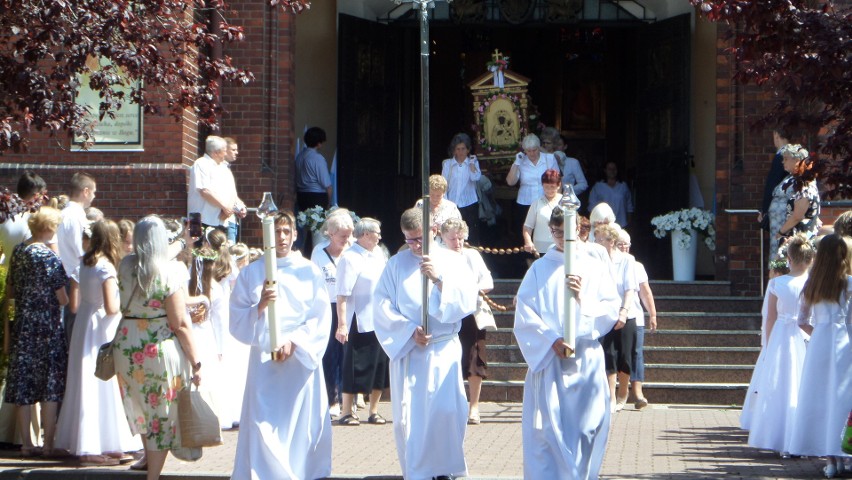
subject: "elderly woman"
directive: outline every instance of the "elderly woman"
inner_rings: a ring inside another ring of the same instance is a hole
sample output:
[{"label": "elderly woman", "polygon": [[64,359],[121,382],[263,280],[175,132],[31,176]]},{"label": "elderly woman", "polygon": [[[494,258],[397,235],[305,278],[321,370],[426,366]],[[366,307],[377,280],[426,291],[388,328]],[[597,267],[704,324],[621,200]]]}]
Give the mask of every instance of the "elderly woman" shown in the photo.
[{"label": "elderly woman", "polygon": [[778,258],[778,249],[782,238],[791,236],[796,233],[802,233],[809,239],[816,235],[820,227],[819,215],[820,211],[820,202],[819,195],[812,170],[813,162],[808,159],[809,155],[808,151],[798,144],[788,144],[781,148],[780,152],[783,156],[783,168],[789,174],[774,188],[769,209],[770,241],[770,260]]},{"label": "elderly woman", "polygon": [[[480,423],[479,403],[482,381],[488,376],[486,354],[486,330],[478,326],[474,316],[470,315],[462,319],[462,325],[458,335],[462,348],[461,366],[463,377],[468,381],[469,389],[469,407],[468,424],[473,425]],[[463,220],[449,219],[441,227],[441,237],[446,248],[462,254],[477,280],[477,289],[484,294],[494,289],[493,279],[481,256],[477,250],[462,247],[468,234],[468,227]],[[482,303],[483,299],[479,297],[478,302]]]},{"label": "elderly woman", "polygon": [[471,155],[472,147],[471,137],[464,133],[458,133],[452,139],[449,146],[449,152],[450,158],[443,161],[441,174],[448,182],[447,199],[456,204],[463,220],[469,225],[470,231],[469,240],[474,244],[479,244],[478,226],[479,222],[479,205],[477,193],[477,183],[481,177],[481,172],[478,161],[475,155]]},{"label": "elderly woman", "polygon": [[[430,191],[429,195],[430,203],[430,226],[435,232],[440,232],[440,227],[447,219],[452,218],[462,219],[461,213],[455,203],[445,198],[444,195],[448,188],[448,184],[442,175],[431,175],[429,178],[429,185]],[[418,200],[415,205],[419,209],[422,205],[422,200]]]},{"label": "elderly woman", "polygon": [[341,257],[338,267],[336,340],[344,345],[342,376],[343,398],[339,425],[360,425],[360,419],[354,414],[353,403],[356,393],[369,394],[369,416],[367,421],[372,424],[385,424],[386,420],[377,411],[382,392],[388,385],[388,358],[378,341],[374,331],[373,317],[374,305],[373,301],[375,289],[387,262],[384,252],[378,245],[381,238],[380,222],[371,218],[364,218],[355,225],[354,234],[357,240]]},{"label": "elderly woman", "polygon": [[[7,278],[6,297],[15,301],[15,320],[9,333],[8,317],[5,321],[4,352],[9,353],[9,367],[4,401],[18,406],[17,415],[19,430],[26,433],[31,422],[31,406],[40,402],[44,434],[44,455],[51,456],[53,449],[58,405],[64,398],[67,363],[66,337],[61,318],[62,308],[69,300],[65,290],[66,274],[58,255],[45,244],[55,236],[61,217],[60,211],[44,206],[28,218],[28,226],[31,233],[30,239],[18,245],[12,252],[11,269]],[[41,450],[34,446],[30,435],[22,434],[21,454],[26,457],[42,454]]]},{"label": "elderly woman", "polygon": [[596,227],[600,225],[616,223],[616,217],[611,207],[606,203],[599,203],[590,213],[589,222],[590,224],[589,241],[595,242],[595,238],[594,231]]},{"label": "elderly woman", "polygon": [[601,341],[604,351],[607,376],[610,390],[611,407],[613,412],[621,411],[627,400],[626,395],[620,399],[616,397],[615,387],[617,373],[624,386],[628,384],[629,378],[636,368],[637,318],[643,312],[637,306],[635,300],[639,290],[639,285],[635,260],[631,255],[623,253],[617,249],[620,228],[613,224],[601,224],[594,228],[596,242],[605,248],[612,262],[612,276],[615,281],[621,302],[618,314],[618,321],[624,324],[623,328],[614,329],[605,335]]},{"label": "elderly woman", "polygon": [[119,286],[122,318],[114,342],[116,370],[127,419],[133,432],[142,435],[147,463],[147,479],[158,479],[169,451],[179,459],[194,460],[200,457],[200,450],[181,447],[181,435],[177,404],[177,393],[190,382],[200,385],[202,367],[194,344],[191,323],[186,313],[186,271],[183,265],[169,259],[167,230],[162,220],[151,214],[136,224],[134,231],[134,253],[123,258],[119,268]]},{"label": "elderly woman", "polygon": [[579,161],[576,158],[568,157],[564,152],[566,145],[559,131],[553,127],[547,127],[542,131],[541,138],[541,147],[543,151],[553,154],[556,159],[561,171],[563,179],[563,185],[571,185],[576,195],[579,195],[588,189],[588,184]]},{"label": "elderly woman", "polygon": [[553,154],[542,152],[539,138],[533,134],[529,134],[522,140],[521,145],[523,152],[518,153],[506,177],[507,184],[513,186],[521,182],[516,201],[514,206],[512,232],[522,231],[522,226],[530,206],[533,202],[544,194],[541,178],[545,171],[552,169],[560,169]]},{"label": "elderly woman", "polygon": [[[311,261],[318,266],[323,273],[329,298],[337,299],[337,268],[338,262],[345,249],[349,248],[354,226],[352,219],[347,209],[338,209],[328,216],[323,226],[323,230],[328,239],[328,245],[320,244],[315,247],[311,256]],[[336,302],[331,302],[331,308],[332,320],[328,340],[327,348],[323,357],[323,370],[330,409],[333,415],[339,413],[340,405],[342,398],[342,373],[343,351],[342,344],[335,340],[337,321],[337,307]]]},{"label": "elderly woman", "polygon": [[561,176],[558,170],[551,169],[546,171],[541,177],[544,195],[535,201],[529,208],[523,228],[522,234],[524,241],[524,250],[535,255],[544,254],[554,244],[548,225],[553,210],[559,203],[561,198],[559,194],[561,185]]}]

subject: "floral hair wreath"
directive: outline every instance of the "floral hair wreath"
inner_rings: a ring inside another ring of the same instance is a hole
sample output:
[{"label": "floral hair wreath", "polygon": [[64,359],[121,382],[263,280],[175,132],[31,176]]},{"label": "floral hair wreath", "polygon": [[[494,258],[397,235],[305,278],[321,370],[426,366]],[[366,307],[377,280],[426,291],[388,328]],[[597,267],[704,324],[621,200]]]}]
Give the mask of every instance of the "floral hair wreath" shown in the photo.
[{"label": "floral hair wreath", "polygon": [[219,255],[216,251],[211,254],[206,254],[202,252],[200,248],[193,248],[192,253],[193,257],[200,260],[215,261],[219,259]]}]

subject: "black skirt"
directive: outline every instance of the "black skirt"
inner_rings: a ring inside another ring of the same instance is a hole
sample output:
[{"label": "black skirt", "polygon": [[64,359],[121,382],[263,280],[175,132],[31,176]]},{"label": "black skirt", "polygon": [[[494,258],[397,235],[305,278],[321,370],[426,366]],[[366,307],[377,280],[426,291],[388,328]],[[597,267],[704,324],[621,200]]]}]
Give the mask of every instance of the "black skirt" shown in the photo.
[{"label": "black skirt", "polygon": [[631,374],[635,371],[636,357],[637,333],[636,319],[627,319],[624,327],[619,330],[612,330],[600,339],[604,351],[605,361],[605,366],[607,374],[613,374],[617,372],[621,372],[627,374]]},{"label": "black skirt", "polygon": [[472,375],[481,377],[486,380],[488,377],[486,354],[486,331],[478,329],[475,319],[473,315],[469,315],[462,320],[462,325],[459,334],[462,350],[461,366],[464,380]]},{"label": "black skirt", "polygon": [[381,346],[374,332],[358,333],[356,317],[353,313],[353,320],[349,331],[348,340],[344,347],[343,360],[343,374],[342,389],[345,394],[370,394],[372,390],[382,390],[389,385],[388,358]]}]

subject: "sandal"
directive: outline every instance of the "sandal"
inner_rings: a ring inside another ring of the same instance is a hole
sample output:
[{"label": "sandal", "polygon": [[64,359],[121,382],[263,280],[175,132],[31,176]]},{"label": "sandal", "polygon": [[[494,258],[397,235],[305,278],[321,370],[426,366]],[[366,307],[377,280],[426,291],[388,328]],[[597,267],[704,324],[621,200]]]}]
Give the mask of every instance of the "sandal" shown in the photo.
[{"label": "sandal", "polygon": [[118,458],[114,458],[106,455],[85,455],[80,457],[80,465],[87,467],[110,466],[117,466],[121,463]]},{"label": "sandal", "polygon": [[383,425],[387,423],[386,419],[379,414],[380,413],[374,413],[376,414],[371,414],[368,419],[368,423],[378,425]]},{"label": "sandal", "polygon": [[480,415],[478,411],[472,411],[469,415],[467,422],[468,425],[478,425],[482,422],[481,421]]},{"label": "sandal", "polygon": [[348,426],[357,426],[361,424],[357,416],[353,414],[348,414],[343,416],[338,419],[338,424]]},{"label": "sandal", "polygon": [[128,467],[132,470],[141,471],[146,471],[147,469],[147,457],[143,455],[141,458],[132,464]]},{"label": "sandal", "polygon": [[649,404],[648,400],[644,398],[641,398],[636,400],[634,404],[634,408],[637,410],[641,410],[647,407]]}]

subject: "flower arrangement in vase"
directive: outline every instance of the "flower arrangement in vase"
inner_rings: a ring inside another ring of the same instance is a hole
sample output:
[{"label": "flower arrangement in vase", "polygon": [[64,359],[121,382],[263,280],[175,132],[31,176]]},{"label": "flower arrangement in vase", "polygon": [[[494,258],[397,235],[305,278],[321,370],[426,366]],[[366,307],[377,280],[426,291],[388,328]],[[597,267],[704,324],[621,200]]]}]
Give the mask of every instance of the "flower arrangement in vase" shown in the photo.
[{"label": "flower arrangement in vase", "polygon": [[711,212],[697,208],[690,208],[670,212],[652,218],[651,223],[655,228],[654,235],[658,238],[664,238],[668,233],[677,231],[681,234],[678,240],[678,246],[683,249],[688,249],[692,241],[692,229],[704,238],[704,244],[711,250],[715,250],[716,231],[714,225],[714,216]]},{"label": "flower arrangement in vase", "polygon": [[[300,228],[306,227],[310,229],[311,232],[320,232],[329,215],[339,208],[337,207],[333,207],[327,210],[323,209],[324,208],[318,205],[305,210],[298,212],[296,216],[296,226]],[[357,223],[361,219],[353,212],[349,210],[349,214],[352,219],[353,223]]]}]

